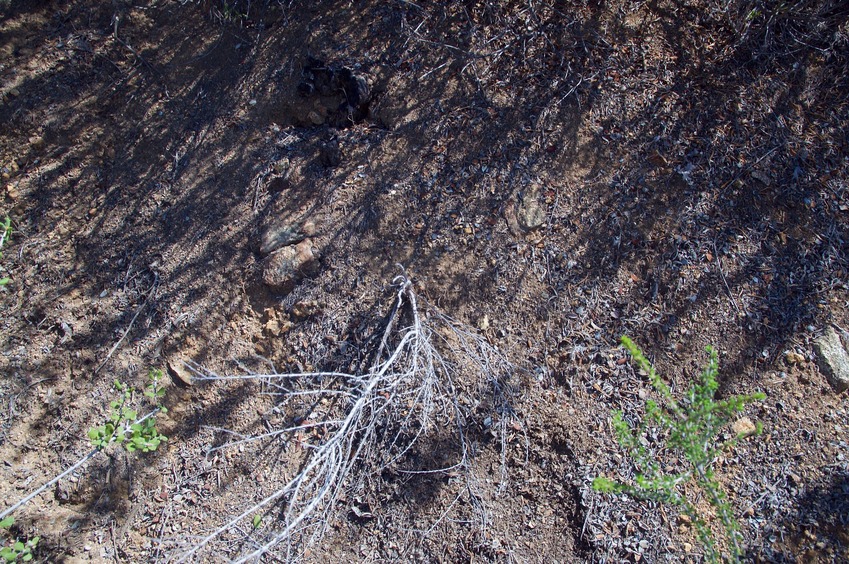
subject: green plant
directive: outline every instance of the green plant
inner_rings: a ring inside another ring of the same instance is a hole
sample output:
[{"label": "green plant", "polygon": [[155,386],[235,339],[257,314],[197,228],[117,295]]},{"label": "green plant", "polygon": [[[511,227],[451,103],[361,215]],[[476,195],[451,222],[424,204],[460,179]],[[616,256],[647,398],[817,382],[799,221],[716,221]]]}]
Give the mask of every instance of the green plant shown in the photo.
[{"label": "green plant", "polygon": [[97,449],[102,450],[112,442],[116,442],[120,444],[129,452],[139,451],[144,452],[151,452],[157,449],[161,442],[167,441],[167,437],[158,432],[154,414],[158,411],[166,414],[167,410],[160,402],[166,392],[161,386],[162,370],[152,369],[149,374],[149,383],[144,392],[145,397],[149,398],[156,406],[156,410],[150,416],[137,420],[138,412],[130,407],[135,390],[119,380],[115,380],[114,387],[121,394],[120,399],[110,402],[111,412],[109,418],[103,425],[89,429],[88,435],[92,443]]},{"label": "green plant", "polygon": [[[753,433],[741,433],[727,441],[719,443],[717,437],[720,431],[748,403],[766,398],[762,392],[717,401],[714,397],[717,390],[718,356],[713,347],[708,347],[709,363],[702,373],[700,381],[687,391],[680,402],[673,397],[671,389],[662,379],[637,345],[625,336],[620,340],[631,355],[634,361],[660,395],[663,405],[647,399],[645,407],[646,415],[636,429],[631,428],[621,411],[613,411],[613,426],[618,441],[633,459],[637,472],[633,485],[598,477],[593,480],[593,487],[598,493],[627,494],[636,498],[662,502],[678,506],[694,525],[698,539],[704,546],[707,560],[711,562],[738,562],[742,554],[739,541],[739,526],[725,492],[715,476],[712,466],[720,451],[732,445],[745,436],[763,432],[759,422]],[[715,541],[707,520],[696,508],[688,496],[687,489],[692,483],[704,493],[708,502],[712,505],[728,539],[728,553],[724,555]],[[677,459],[684,469],[679,473],[663,473],[654,452],[649,449],[650,437],[664,436],[668,448],[679,455]]]},{"label": "green plant", "polygon": [[[26,562],[33,560],[33,552],[37,547],[40,537],[36,536],[24,542],[17,539],[13,540],[11,545],[0,548],[0,557],[6,562],[15,562],[19,560]],[[9,530],[14,523],[14,518],[10,516],[0,520],[0,528]]]},{"label": "green plant", "polygon": [[[11,219],[7,214],[4,219],[0,224],[0,249],[2,249],[6,242],[10,240],[12,232]],[[10,277],[3,277],[0,281],[0,286],[6,286],[10,281]],[[2,258],[2,251],[0,251],[0,258]]]}]

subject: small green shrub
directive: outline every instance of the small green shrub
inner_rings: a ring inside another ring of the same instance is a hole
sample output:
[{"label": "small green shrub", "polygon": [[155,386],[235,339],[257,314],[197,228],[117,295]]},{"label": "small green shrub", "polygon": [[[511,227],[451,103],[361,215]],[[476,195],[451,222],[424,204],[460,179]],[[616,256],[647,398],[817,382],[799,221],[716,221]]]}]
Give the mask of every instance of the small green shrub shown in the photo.
[{"label": "small green shrub", "polygon": [[[24,542],[15,538],[10,545],[0,548],[0,557],[6,562],[15,562],[19,560],[23,562],[30,562],[33,558],[33,552],[37,547],[40,537],[36,536]],[[14,518],[10,516],[0,521],[0,528],[4,529],[8,531],[14,523]]]},{"label": "small green shrub", "polygon": [[[725,493],[715,476],[712,466],[719,452],[747,435],[741,434],[723,443],[717,443],[717,435],[748,403],[766,398],[762,392],[715,401],[714,396],[717,389],[718,355],[712,347],[707,348],[710,358],[699,382],[687,391],[680,402],[674,398],[671,391],[639,348],[628,337],[622,337],[621,342],[631,355],[636,365],[645,373],[665,404],[661,405],[646,399],[646,415],[637,428],[632,430],[621,411],[613,411],[613,425],[618,442],[626,449],[633,460],[637,473],[633,484],[628,484],[601,477],[594,478],[593,487],[598,493],[627,494],[636,498],[667,503],[677,506],[693,523],[699,540],[704,546],[707,560],[711,562],[739,562],[742,553],[739,541],[739,527]],[[714,539],[710,526],[687,496],[685,486],[692,483],[705,493],[724,529],[728,544],[728,552],[724,556]],[[647,448],[653,428],[661,431],[657,436],[665,437],[667,447],[682,456],[681,465],[685,468],[679,473],[666,473],[661,470],[661,465]],[[754,434],[762,433],[762,426],[758,423]]]},{"label": "small green shrub", "polygon": [[[137,422],[138,412],[130,407],[135,389],[115,379],[114,388],[121,393],[120,399],[110,402],[111,412],[108,420],[103,425],[89,429],[88,435],[93,445],[98,449],[102,450],[113,442],[119,443],[129,452],[139,451],[144,452],[151,452],[156,450],[161,443],[167,441],[167,437],[158,432],[154,414]],[[166,414],[167,410],[160,402],[166,392],[161,386],[162,370],[152,369],[149,374],[149,383],[143,394],[156,405],[157,410]]]}]

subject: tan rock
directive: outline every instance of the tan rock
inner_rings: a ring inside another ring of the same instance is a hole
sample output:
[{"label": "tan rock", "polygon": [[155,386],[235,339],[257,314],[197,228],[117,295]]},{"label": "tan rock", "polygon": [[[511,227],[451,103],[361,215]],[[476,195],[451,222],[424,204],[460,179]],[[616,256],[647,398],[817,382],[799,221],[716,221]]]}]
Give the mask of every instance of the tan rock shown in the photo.
[{"label": "tan rock", "polygon": [[286,246],[270,254],[266,260],[263,272],[263,282],[270,287],[278,291],[287,292],[292,289],[299,279],[314,273],[317,268],[318,260],[310,239],[306,239],[295,245]]},{"label": "tan rock", "polygon": [[184,362],[179,359],[172,359],[167,362],[167,371],[176,381],[187,386],[193,386],[193,380],[191,372],[186,368]]},{"label": "tan rock", "polygon": [[757,428],[750,418],[746,417],[741,417],[732,424],[732,431],[738,436],[742,435],[747,436],[754,434],[756,432]]}]

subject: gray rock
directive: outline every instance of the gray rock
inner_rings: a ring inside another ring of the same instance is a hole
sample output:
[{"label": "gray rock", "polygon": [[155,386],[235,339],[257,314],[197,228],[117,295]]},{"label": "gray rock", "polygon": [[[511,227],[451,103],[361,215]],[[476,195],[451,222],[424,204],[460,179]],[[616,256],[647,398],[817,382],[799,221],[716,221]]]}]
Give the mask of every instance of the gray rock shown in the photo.
[{"label": "gray rock", "polygon": [[265,256],[283,247],[296,244],[304,240],[307,236],[301,225],[287,224],[273,224],[264,233],[261,241],[260,254]]},{"label": "gray rock", "polygon": [[516,216],[518,224],[522,231],[529,232],[538,229],[544,225],[546,221],[546,213],[543,207],[539,202],[538,190],[532,189],[525,194],[516,211]]},{"label": "gray rock", "polygon": [[841,335],[830,325],[823,335],[814,341],[820,368],[836,392],[840,392],[849,389],[849,353],[846,348],[845,342]]},{"label": "gray rock", "polygon": [[318,258],[310,239],[306,239],[295,245],[286,246],[270,254],[266,260],[263,272],[263,282],[274,290],[282,292],[290,292],[301,278],[314,274],[318,266]]}]

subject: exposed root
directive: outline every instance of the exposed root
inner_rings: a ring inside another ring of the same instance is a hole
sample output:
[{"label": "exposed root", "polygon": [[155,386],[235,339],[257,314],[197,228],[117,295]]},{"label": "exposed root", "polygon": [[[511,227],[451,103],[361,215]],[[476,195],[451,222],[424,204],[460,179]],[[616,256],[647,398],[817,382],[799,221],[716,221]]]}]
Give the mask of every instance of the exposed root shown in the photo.
[{"label": "exposed root", "polygon": [[[305,446],[310,453],[294,477],[276,491],[239,513],[206,536],[193,542],[191,548],[180,555],[180,563],[194,558],[225,533],[236,530],[253,516],[275,507],[283,508],[279,526],[251,534],[252,548],[234,559],[244,563],[284,544],[287,559],[297,555],[318,541],[335,518],[343,501],[353,499],[356,492],[380,477],[384,470],[403,473],[450,473],[465,475],[468,483],[463,495],[467,495],[482,528],[486,528],[487,514],[476,497],[468,468],[470,460],[469,419],[472,407],[461,401],[461,390],[472,384],[474,394],[489,388],[493,396],[495,426],[505,433],[507,421],[512,417],[507,380],[514,369],[505,356],[477,334],[429,306],[421,311],[410,279],[401,275],[392,282],[397,288],[396,298],[370,366],[360,374],[318,372],[295,374],[254,374],[235,376],[219,376],[197,369],[197,380],[258,380],[284,399],[309,395],[333,399],[338,407],[304,422],[257,435],[230,434],[234,440],[216,449],[282,436],[320,427],[319,438]],[[408,456],[421,439],[440,430],[449,430],[456,450],[455,458],[446,465],[434,468],[415,467]],[[456,499],[431,527],[435,527],[453,507]],[[297,384],[306,382],[309,389],[295,390]]]}]

